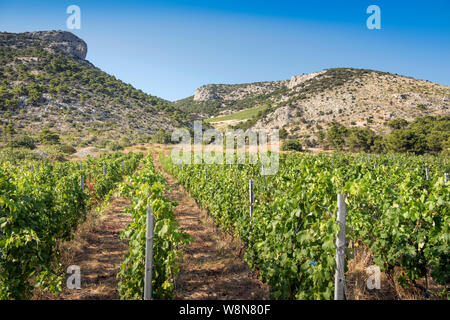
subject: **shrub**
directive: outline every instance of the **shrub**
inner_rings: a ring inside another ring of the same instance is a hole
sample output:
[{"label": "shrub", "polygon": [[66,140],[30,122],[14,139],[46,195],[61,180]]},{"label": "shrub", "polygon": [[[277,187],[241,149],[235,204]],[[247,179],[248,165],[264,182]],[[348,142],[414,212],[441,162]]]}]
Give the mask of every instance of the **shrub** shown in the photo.
[{"label": "shrub", "polygon": [[160,129],[157,133],[152,136],[152,141],[156,143],[165,144],[170,143],[171,141],[171,135],[167,133],[166,132],[166,131],[162,129]]},{"label": "shrub", "polygon": [[54,145],[50,145],[52,146],[48,146],[44,147],[42,151],[43,151],[46,153],[47,153],[48,160],[53,161],[58,161],[62,162],[68,160],[65,158],[65,154],[62,152],[61,147],[61,146]]},{"label": "shrub", "polygon": [[44,144],[50,145],[59,144],[60,140],[59,135],[56,133],[51,131],[47,128],[43,128],[41,132],[38,137],[39,141]]},{"label": "shrub", "polygon": [[42,158],[37,154],[25,148],[5,148],[0,150],[0,162],[7,161],[13,163],[19,162],[25,160],[42,160]]},{"label": "shrub", "polygon": [[423,111],[427,110],[427,106],[423,104],[421,104],[417,105],[417,107],[418,109]]},{"label": "shrub", "polygon": [[8,144],[8,147],[15,148],[24,148],[29,149],[31,150],[36,148],[35,141],[34,139],[28,136],[18,136],[11,139]]},{"label": "shrub", "polygon": [[118,151],[123,149],[123,148],[118,142],[114,141],[107,143],[107,148],[111,150],[112,151]]},{"label": "shrub", "polygon": [[408,123],[405,119],[399,118],[397,119],[393,119],[389,121],[388,122],[387,124],[390,128],[395,129],[401,129],[405,128],[408,124]]},{"label": "shrub", "polygon": [[302,144],[298,140],[290,139],[292,140],[287,140],[284,142],[283,143],[281,149],[283,151],[288,151],[290,150],[299,151],[299,152],[303,150],[302,148]]},{"label": "shrub", "polygon": [[313,148],[317,146],[317,141],[313,139],[306,139],[305,142],[306,147],[311,148]]},{"label": "shrub", "polygon": [[76,151],[76,150],[73,146],[69,145],[62,145],[61,147],[61,151],[64,153],[69,155],[75,153]]},{"label": "shrub", "polygon": [[285,128],[281,128],[279,131],[279,138],[282,139],[286,139],[288,136],[288,132]]},{"label": "shrub", "polygon": [[119,139],[119,143],[123,148],[131,146],[131,142],[129,138],[124,136]]}]

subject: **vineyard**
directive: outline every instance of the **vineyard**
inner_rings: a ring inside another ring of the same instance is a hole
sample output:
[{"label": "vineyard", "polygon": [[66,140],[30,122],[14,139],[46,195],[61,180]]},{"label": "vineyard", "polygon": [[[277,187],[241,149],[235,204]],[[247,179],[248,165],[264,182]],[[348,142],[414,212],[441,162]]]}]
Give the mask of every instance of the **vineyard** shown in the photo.
[{"label": "vineyard", "polygon": [[145,261],[146,243],[146,224],[150,207],[155,220],[153,242],[153,259],[154,263],[152,271],[152,296],[157,299],[169,299],[173,297],[174,281],[179,271],[177,258],[181,255],[180,245],[189,243],[190,237],[185,233],[179,231],[179,226],[172,211],[175,204],[167,200],[163,194],[167,187],[163,176],[155,171],[152,155],[148,155],[144,160],[143,168],[137,175],[129,177],[129,181],[120,186],[120,193],[132,199],[131,205],[126,212],[132,215],[133,219],[127,228],[122,232],[122,238],[126,240],[130,249],[121,267],[119,287],[119,292],[121,299],[142,299],[144,295]]},{"label": "vineyard", "polygon": [[[174,176],[209,214],[220,228],[243,242],[246,263],[270,288],[272,299],[332,299],[335,291],[336,253],[336,240],[340,227],[336,219],[338,208],[338,194],[345,198],[347,212],[345,229],[346,243],[345,256],[351,258],[355,248],[368,251],[373,257],[373,263],[403,286],[418,286],[418,281],[425,279],[424,295],[428,295],[428,282],[433,281],[441,286],[439,297],[448,298],[448,284],[450,280],[450,254],[448,247],[450,229],[448,166],[444,158],[427,156],[324,154],[317,155],[292,153],[281,154],[279,172],[275,175],[264,175],[264,168],[259,164],[221,164],[179,165],[160,153],[159,160],[164,170]],[[184,247],[192,243],[192,237],[181,229],[174,212],[177,203],[167,199],[168,185],[161,172],[156,171],[152,155],[114,153],[82,161],[57,163],[25,160],[0,163],[0,299],[29,299],[36,287],[57,294],[62,291],[65,268],[60,261],[61,243],[72,239],[75,231],[84,222],[89,211],[107,206],[112,195],[130,199],[125,212],[132,220],[121,233],[119,240],[126,242],[128,248],[117,275],[117,291],[121,299],[143,299],[150,280],[151,287],[150,296],[154,299],[172,299]],[[149,230],[149,218],[153,221]]]},{"label": "vineyard", "polygon": [[134,172],[142,158],[142,154],[127,154],[116,153],[109,155],[103,155],[97,159],[89,159],[78,162],[54,163],[39,161],[2,162],[0,166],[0,299],[29,299],[33,289],[37,287],[56,293],[60,292],[65,271],[59,261],[60,243],[71,239],[75,230],[86,219],[86,213],[101,202],[108,199],[116,186],[124,176]]},{"label": "vineyard", "polygon": [[[161,154],[160,159],[164,168],[178,179],[221,228],[242,239],[246,248],[245,258],[251,269],[259,271],[259,277],[270,285],[272,299],[332,299],[334,288],[336,237],[340,226],[336,223],[337,193],[345,194],[347,209],[346,231],[347,244],[370,250],[375,264],[385,273],[394,275],[394,270],[399,270],[397,279],[402,286],[415,285],[418,279],[429,278],[444,286],[450,282],[450,253],[448,249],[450,221],[449,203],[450,197],[444,175],[450,169],[443,158],[415,156],[391,155],[376,156],[363,154],[356,156],[346,154],[320,155],[280,154],[280,166],[278,174],[271,176],[263,176],[261,165],[183,165],[175,164]],[[255,197],[252,214],[249,214],[249,180],[253,180]],[[440,296],[445,297],[449,289],[443,289]]]}]

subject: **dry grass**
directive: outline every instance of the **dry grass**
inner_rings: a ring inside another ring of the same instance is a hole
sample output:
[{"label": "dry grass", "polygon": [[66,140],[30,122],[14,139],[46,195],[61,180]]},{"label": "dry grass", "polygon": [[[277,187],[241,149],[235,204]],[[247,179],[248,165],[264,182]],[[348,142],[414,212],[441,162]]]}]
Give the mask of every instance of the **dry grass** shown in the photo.
[{"label": "dry grass", "polygon": [[63,292],[57,296],[51,293],[36,289],[33,294],[32,300],[53,300],[57,299],[68,300],[80,300],[119,299],[117,288],[117,281],[116,277],[128,247],[120,239],[120,232],[129,224],[131,217],[123,212],[130,200],[122,198],[113,198],[108,206],[102,213],[95,209],[88,212],[86,219],[83,223],[79,225],[73,236],[72,240],[58,243],[61,254],[59,261],[65,268],[71,265],[76,265],[80,267],[82,288],[81,290],[68,290],[65,286],[65,281],[63,281]]},{"label": "dry grass", "polygon": [[[352,300],[423,300],[427,299],[440,300],[439,293],[444,287],[430,280],[429,287],[430,297],[426,299],[424,291],[414,286],[403,288],[398,281],[397,278],[401,271],[396,267],[392,275],[382,272],[380,273],[381,284],[380,289],[368,289],[367,282],[370,275],[367,271],[368,267],[374,264],[372,255],[368,248],[355,248],[355,254],[352,258],[348,260],[348,270],[346,273],[346,289],[347,299]],[[420,279],[417,284],[425,287],[425,279]]]}]

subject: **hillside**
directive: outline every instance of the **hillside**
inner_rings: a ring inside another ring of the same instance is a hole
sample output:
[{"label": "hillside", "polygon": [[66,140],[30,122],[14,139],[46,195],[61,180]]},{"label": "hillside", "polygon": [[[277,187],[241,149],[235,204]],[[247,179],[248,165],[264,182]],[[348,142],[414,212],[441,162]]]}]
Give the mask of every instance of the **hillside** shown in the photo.
[{"label": "hillside", "polygon": [[218,115],[228,114],[237,111],[254,107],[265,103],[273,93],[283,89],[288,83],[288,81],[276,81],[272,82],[260,82],[244,84],[211,84],[205,85],[195,90],[194,95],[181,100],[176,101],[175,105],[184,111],[201,118],[205,118]]},{"label": "hillside", "polygon": [[87,46],[85,42],[69,32],[57,31],[45,31],[16,34],[12,33],[0,33],[0,125],[12,125],[16,133],[33,134],[45,128],[58,132],[66,142],[76,146],[95,145],[102,146],[123,136],[133,141],[144,140],[160,129],[169,130],[182,124],[188,119],[186,115],[167,101],[142,92],[104,72],[86,60]]},{"label": "hillside", "polygon": [[308,137],[329,124],[333,120],[348,126],[367,126],[378,132],[387,131],[386,122],[395,118],[403,118],[409,121],[428,115],[450,115],[450,87],[411,78],[378,71],[347,68],[325,69],[320,72],[291,77],[291,80],[239,85],[209,85],[199,88],[193,97],[178,101],[177,105],[185,111],[196,113],[198,107],[215,105],[214,109],[207,109],[205,113],[209,116],[228,114],[239,110],[261,106],[268,106],[251,119],[241,121],[239,127],[272,128],[285,128],[290,134],[300,137]]}]

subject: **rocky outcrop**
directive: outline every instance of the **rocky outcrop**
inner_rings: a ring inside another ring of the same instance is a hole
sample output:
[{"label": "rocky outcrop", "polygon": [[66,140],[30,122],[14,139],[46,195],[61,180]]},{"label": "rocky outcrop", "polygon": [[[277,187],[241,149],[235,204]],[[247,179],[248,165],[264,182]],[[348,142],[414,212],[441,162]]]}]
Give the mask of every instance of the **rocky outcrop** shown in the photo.
[{"label": "rocky outcrop", "polygon": [[316,77],[317,76],[323,73],[324,73],[324,71],[320,71],[322,72],[318,72],[309,74],[302,74],[297,76],[293,76],[287,85],[288,88],[291,89],[306,81]]},{"label": "rocky outcrop", "polygon": [[85,59],[87,54],[87,44],[81,39],[69,32],[65,31],[39,31],[37,32],[28,32],[15,34],[13,33],[0,33],[0,46],[6,46],[20,48],[34,46],[39,46],[52,53],[59,52],[81,59]]},{"label": "rocky outcrop", "polygon": [[316,77],[325,72],[325,71],[308,74],[302,74],[297,76],[293,76],[290,80],[266,82],[259,82],[235,85],[219,84],[210,84],[202,86],[195,91],[193,100],[196,102],[215,101],[235,101],[257,96],[270,94],[277,90],[281,89],[284,85],[291,89],[306,81]]},{"label": "rocky outcrop", "polygon": [[217,100],[222,101],[235,101],[267,94],[269,94],[279,89],[288,82],[286,81],[276,81],[272,82],[258,82],[252,83],[231,85],[225,84],[211,84],[205,85],[195,90],[194,99],[197,102]]},{"label": "rocky outcrop", "polygon": [[202,102],[203,101],[218,100],[219,98],[214,91],[212,85],[205,85],[195,90],[194,97],[194,101]]}]

